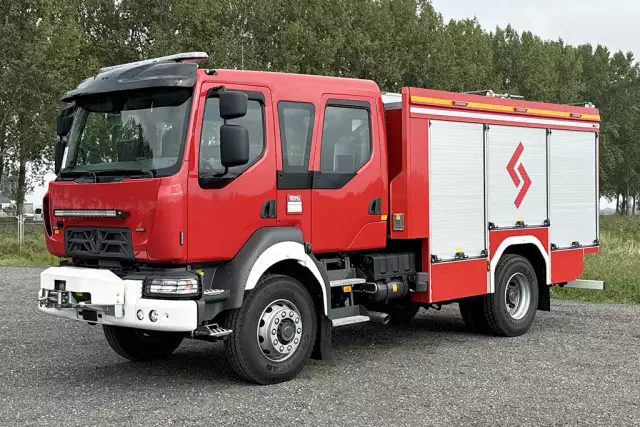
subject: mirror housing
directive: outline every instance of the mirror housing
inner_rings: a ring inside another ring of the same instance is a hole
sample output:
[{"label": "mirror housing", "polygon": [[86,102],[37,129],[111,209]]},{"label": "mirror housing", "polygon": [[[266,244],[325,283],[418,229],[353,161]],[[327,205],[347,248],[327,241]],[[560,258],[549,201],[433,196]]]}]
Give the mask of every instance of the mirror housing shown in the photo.
[{"label": "mirror housing", "polygon": [[62,139],[61,139],[59,140],[58,140],[55,146],[55,151],[54,158],[55,162],[54,169],[55,174],[58,175],[62,167],[62,163],[64,155],[64,153],[66,145]]},{"label": "mirror housing", "polygon": [[63,137],[67,136],[71,128],[74,119],[75,105],[73,105],[62,110],[57,117],[56,130],[59,137]]},{"label": "mirror housing", "polygon": [[222,166],[226,168],[244,165],[249,162],[249,137],[248,130],[245,126],[223,124],[220,129],[220,157]]},{"label": "mirror housing", "polygon": [[245,92],[230,90],[224,90],[219,92],[219,105],[221,118],[225,120],[230,120],[246,116],[248,105],[248,96]]}]

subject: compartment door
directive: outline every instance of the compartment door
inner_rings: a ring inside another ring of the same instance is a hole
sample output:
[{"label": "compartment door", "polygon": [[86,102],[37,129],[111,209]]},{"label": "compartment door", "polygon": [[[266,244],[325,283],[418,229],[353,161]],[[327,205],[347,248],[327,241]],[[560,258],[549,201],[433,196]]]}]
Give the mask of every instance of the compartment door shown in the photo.
[{"label": "compartment door", "polygon": [[548,218],[547,189],[547,133],[546,129],[491,125],[488,134],[488,178],[489,220],[496,228],[513,228],[520,221],[529,226],[543,226]]},{"label": "compartment door", "polygon": [[598,198],[597,137],[594,132],[566,131],[554,130],[550,136],[550,180],[551,244],[558,248],[569,248],[575,246],[593,246],[598,238],[598,226],[599,202]]},{"label": "compartment door", "polygon": [[456,259],[456,254],[461,252],[471,258],[486,256],[486,234],[484,153],[484,124],[438,121],[434,120],[430,122],[429,139],[430,201],[430,236],[431,254],[443,261]]}]

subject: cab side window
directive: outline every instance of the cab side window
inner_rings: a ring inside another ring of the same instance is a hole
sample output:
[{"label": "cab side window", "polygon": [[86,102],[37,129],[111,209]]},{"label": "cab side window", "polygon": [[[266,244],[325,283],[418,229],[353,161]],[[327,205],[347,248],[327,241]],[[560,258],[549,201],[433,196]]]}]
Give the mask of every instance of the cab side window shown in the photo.
[{"label": "cab side window", "polygon": [[[209,97],[206,101],[200,145],[199,174],[213,174],[220,173],[224,170],[220,158],[220,127],[225,123],[220,116],[219,97]],[[265,147],[263,107],[261,101],[249,99],[247,113],[244,117],[227,121],[229,124],[242,125],[248,129],[250,144],[249,162],[245,165],[229,168],[228,174],[237,176],[258,160],[262,156]]]},{"label": "cab side window", "polygon": [[278,103],[278,109],[282,150],[283,172],[307,172],[311,148],[315,110],[314,105],[310,103],[282,101]]},{"label": "cab side window", "polygon": [[320,166],[321,172],[338,173],[354,173],[362,167],[369,159],[371,155],[371,125],[369,109],[346,105],[328,105],[325,110],[325,114],[322,138]]}]

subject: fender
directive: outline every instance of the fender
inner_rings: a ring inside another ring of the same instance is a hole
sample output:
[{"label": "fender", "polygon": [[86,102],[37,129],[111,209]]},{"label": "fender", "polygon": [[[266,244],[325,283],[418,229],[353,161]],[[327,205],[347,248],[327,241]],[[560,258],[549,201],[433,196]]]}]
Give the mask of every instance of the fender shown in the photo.
[{"label": "fender", "polygon": [[224,309],[241,308],[245,291],[254,289],[263,273],[276,263],[286,260],[295,260],[301,265],[309,269],[320,285],[323,292],[324,314],[328,315],[330,292],[330,284],[321,272],[319,264],[313,257],[306,253],[302,232],[297,227],[266,227],[258,230],[251,236],[238,252],[234,258],[217,269],[213,278],[213,288],[230,290],[229,297],[225,303]]},{"label": "fender", "polygon": [[545,262],[546,268],[546,283],[551,284],[551,276],[550,259],[549,255],[540,241],[540,240],[533,236],[513,236],[505,239],[500,245],[491,259],[490,270],[490,276],[488,289],[488,293],[495,293],[495,270],[505,250],[510,246],[526,244],[534,244],[539,250]]}]

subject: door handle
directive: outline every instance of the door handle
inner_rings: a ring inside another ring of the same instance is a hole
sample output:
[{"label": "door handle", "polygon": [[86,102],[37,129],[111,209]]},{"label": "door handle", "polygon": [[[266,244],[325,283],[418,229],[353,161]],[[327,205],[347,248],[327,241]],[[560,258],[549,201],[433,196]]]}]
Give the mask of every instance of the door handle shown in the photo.
[{"label": "door handle", "polygon": [[261,218],[266,219],[276,218],[277,214],[276,204],[276,200],[266,200],[263,204],[261,209],[261,213],[260,214]]},{"label": "door handle", "polygon": [[375,198],[373,199],[372,199],[369,205],[369,209],[368,211],[369,215],[380,215],[381,213],[381,198]]}]

